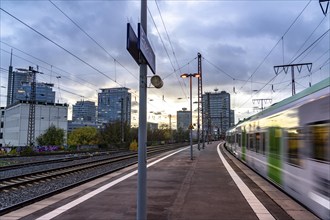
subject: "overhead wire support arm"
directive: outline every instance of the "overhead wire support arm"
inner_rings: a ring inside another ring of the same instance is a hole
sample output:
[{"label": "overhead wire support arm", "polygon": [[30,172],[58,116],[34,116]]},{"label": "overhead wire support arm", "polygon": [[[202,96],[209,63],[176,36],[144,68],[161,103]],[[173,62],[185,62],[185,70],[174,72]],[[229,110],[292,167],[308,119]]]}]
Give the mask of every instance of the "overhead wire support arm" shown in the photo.
[{"label": "overhead wire support arm", "polygon": [[[319,0],[319,3],[322,11],[325,16],[326,16],[326,15],[328,12],[329,4],[329,0]],[[325,6],[325,8],[322,7]]]},{"label": "overhead wire support arm", "polygon": [[296,94],[295,87],[295,80],[294,71],[294,67],[297,67],[298,72],[300,73],[302,69],[302,66],[307,66],[308,71],[311,72],[312,67],[312,63],[301,63],[297,64],[293,64],[281,65],[274,66],[274,70],[276,75],[280,74],[279,73],[279,69],[282,68],[285,73],[287,73],[290,66],[291,67],[291,71],[292,81],[291,79],[292,85],[292,95],[294,95]]}]

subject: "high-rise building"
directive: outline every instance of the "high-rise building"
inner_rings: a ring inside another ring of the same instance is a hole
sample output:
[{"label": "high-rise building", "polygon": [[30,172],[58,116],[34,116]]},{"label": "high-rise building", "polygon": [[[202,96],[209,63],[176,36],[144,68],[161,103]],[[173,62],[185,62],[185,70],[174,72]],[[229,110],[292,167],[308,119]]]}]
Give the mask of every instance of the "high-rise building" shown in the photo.
[{"label": "high-rise building", "polygon": [[[36,83],[36,97],[35,99],[37,103],[55,103],[55,91],[52,90],[54,84],[46,83]],[[16,95],[16,100],[19,101],[28,101],[30,100],[31,88],[31,84],[28,82],[23,82]]]},{"label": "high-rise building", "polygon": [[21,101],[16,97],[19,96],[19,92],[22,88],[22,86],[24,83],[31,82],[32,80],[31,76],[26,72],[14,71],[12,71],[12,66],[10,66],[9,69],[8,80],[7,99],[7,106],[9,106],[15,103]]},{"label": "high-rise building", "polygon": [[[12,66],[9,66],[8,80],[7,101],[7,106],[12,105],[21,101],[29,101],[30,99],[31,89],[32,75],[25,71],[13,71]],[[47,103],[55,103],[55,92],[52,90],[53,84],[47,83],[36,83],[36,102]]]},{"label": "high-rise building", "polygon": [[89,101],[77,101],[75,105],[73,105],[72,121],[91,122],[96,122],[96,107],[95,102]]},{"label": "high-rise building", "polygon": [[116,122],[127,123],[130,127],[131,123],[131,94],[127,91],[130,89],[123,87],[119,88],[107,88],[101,89],[101,91],[98,95],[98,121],[102,123],[108,123],[108,122],[112,123]]},{"label": "high-rise building", "polygon": [[230,118],[231,116],[230,123],[230,127],[234,126],[235,124],[235,111],[234,110],[230,110]]},{"label": "high-rise building", "polygon": [[191,122],[191,111],[183,110],[181,111],[177,111],[177,129],[182,128],[184,130],[188,130]]},{"label": "high-rise building", "polygon": [[222,90],[219,94],[218,92],[210,93],[210,92],[203,94],[203,103],[205,118],[204,125],[205,123],[206,134],[218,137],[225,135],[225,133],[231,125],[231,120],[232,120],[231,116],[230,101],[230,94]]}]

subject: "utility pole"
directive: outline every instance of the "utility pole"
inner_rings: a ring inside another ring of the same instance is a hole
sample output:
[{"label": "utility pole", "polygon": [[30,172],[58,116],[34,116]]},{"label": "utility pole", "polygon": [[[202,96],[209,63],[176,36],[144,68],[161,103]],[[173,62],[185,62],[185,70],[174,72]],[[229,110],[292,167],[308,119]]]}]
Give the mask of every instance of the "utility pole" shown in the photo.
[{"label": "utility pole", "polygon": [[302,66],[307,66],[308,71],[311,72],[312,67],[312,63],[302,63],[298,64],[294,64],[282,65],[274,66],[274,70],[276,75],[278,75],[280,67],[281,68],[282,68],[286,74],[288,72],[288,68],[291,67],[291,72],[292,82],[291,80],[292,86],[292,96],[296,94],[295,85],[294,67],[297,67],[298,72],[300,73],[302,69]]},{"label": "utility pole", "polygon": [[124,143],[124,100],[123,96],[120,100],[121,104],[121,143]]},{"label": "utility pole", "polygon": [[40,73],[38,70],[39,69],[38,66],[36,71],[30,65],[28,70],[23,68],[17,68],[17,70],[25,72],[27,72],[30,76],[32,80],[31,81],[31,88],[29,102],[29,113],[28,124],[27,141],[27,145],[30,146],[34,146],[35,132],[35,114],[36,94],[36,73]]},{"label": "utility pole", "polygon": [[36,73],[37,71],[38,72],[38,67],[36,71],[33,70],[33,67],[30,66],[29,69],[31,76],[32,74],[31,92],[30,96],[29,113],[29,117],[28,136],[28,141],[27,143],[31,146],[35,145],[34,144],[35,130],[35,115],[36,89]]},{"label": "utility pole", "polygon": [[[202,136],[203,144],[202,148],[204,149],[205,147],[204,133],[203,112],[203,102],[202,95],[203,91],[202,84],[202,66],[201,55],[202,54],[198,53],[198,72],[199,76],[198,81],[198,113],[197,128],[198,144],[198,148],[200,151],[200,141]],[[202,123],[202,132],[200,132],[200,129]]]}]

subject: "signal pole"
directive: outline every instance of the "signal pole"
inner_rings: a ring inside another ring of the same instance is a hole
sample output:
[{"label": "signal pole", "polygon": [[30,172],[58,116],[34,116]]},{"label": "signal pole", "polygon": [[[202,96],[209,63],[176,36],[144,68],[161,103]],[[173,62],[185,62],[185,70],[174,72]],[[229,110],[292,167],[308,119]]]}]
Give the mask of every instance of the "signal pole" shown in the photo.
[{"label": "signal pole", "polygon": [[286,73],[288,72],[288,68],[291,67],[292,85],[292,96],[296,94],[295,87],[294,66],[295,68],[296,66],[299,73],[300,73],[302,69],[303,68],[301,67],[306,65],[309,72],[311,71],[312,67],[312,63],[302,63],[298,64],[294,64],[282,65],[274,66],[274,70],[276,75],[278,75],[279,71],[279,68],[283,68],[284,72]]}]

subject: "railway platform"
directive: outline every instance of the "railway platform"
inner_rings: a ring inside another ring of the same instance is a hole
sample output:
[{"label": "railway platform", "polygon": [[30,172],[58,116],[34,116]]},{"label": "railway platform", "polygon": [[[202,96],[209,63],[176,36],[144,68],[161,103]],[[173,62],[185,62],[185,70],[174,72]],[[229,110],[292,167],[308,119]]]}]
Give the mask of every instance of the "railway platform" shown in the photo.
[{"label": "railway platform", "polygon": [[[189,147],[167,153],[155,158],[148,160],[147,181],[147,219],[152,220],[160,220],[164,219],[175,220],[206,220],[229,219],[318,219],[314,215],[271,184],[260,177],[227,152],[219,142],[207,143],[204,149],[198,150],[194,144],[194,160],[190,160],[190,151]],[[121,170],[46,199],[12,212],[0,217],[1,220],[21,219],[25,220],[36,219],[42,220],[46,219],[65,220],[85,219],[96,220],[123,220],[136,219],[137,173],[137,164]]]}]

